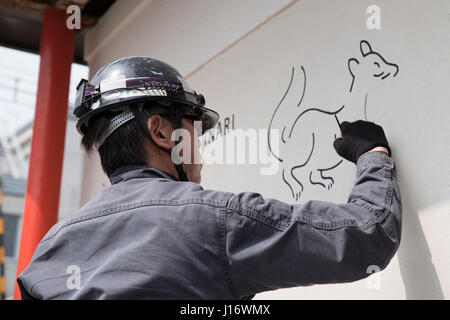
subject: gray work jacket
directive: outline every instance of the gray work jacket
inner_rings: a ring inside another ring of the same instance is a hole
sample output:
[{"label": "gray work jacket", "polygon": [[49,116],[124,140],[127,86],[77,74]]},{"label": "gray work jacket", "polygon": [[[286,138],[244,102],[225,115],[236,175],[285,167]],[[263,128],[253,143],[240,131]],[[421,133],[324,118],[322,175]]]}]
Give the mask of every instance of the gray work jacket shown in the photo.
[{"label": "gray work jacket", "polygon": [[54,299],[242,299],[251,298],[257,293],[274,289],[317,284],[351,282],[367,277],[373,270],[385,268],[399,247],[401,232],[401,200],[393,159],[381,152],[372,152],[361,155],[357,163],[356,181],[346,204],[339,204],[313,200],[300,204],[288,204],[272,199],[264,199],[260,194],[251,192],[235,193],[207,190],[192,182],[178,182],[173,176],[149,166],[125,168],[111,178],[112,184],[99,193],[72,216],[55,224],[37,246],[30,263],[17,279],[23,298]]}]

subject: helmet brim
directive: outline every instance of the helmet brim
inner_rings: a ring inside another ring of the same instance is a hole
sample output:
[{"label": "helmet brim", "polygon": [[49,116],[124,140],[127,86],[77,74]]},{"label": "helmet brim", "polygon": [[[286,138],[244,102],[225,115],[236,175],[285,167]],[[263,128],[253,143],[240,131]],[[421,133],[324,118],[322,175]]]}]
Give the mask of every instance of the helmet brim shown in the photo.
[{"label": "helmet brim", "polygon": [[202,121],[202,128],[203,130],[202,135],[207,131],[213,128],[218,122],[220,117],[218,113],[212,110],[205,107],[201,107],[201,108],[203,112],[201,117]]},{"label": "helmet brim", "polygon": [[204,106],[200,106],[196,104],[192,103],[186,103],[186,101],[165,97],[165,99],[161,97],[143,97],[139,98],[136,98],[132,100],[128,99],[117,99],[116,101],[112,101],[106,106],[91,111],[87,114],[81,116],[77,122],[76,127],[77,131],[83,136],[87,131],[88,125],[89,120],[96,115],[104,112],[108,110],[115,109],[119,107],[124,107],[129,105],[135,103],[150,101],[159,101],[164,100],[178,103],[185,106],[189,109],[200,109],[201,111],[200,117],[202,122],[202,135],[207,131],[213,128],[218,122],[220,118],[219,114],[215,111],[208,108]]}]

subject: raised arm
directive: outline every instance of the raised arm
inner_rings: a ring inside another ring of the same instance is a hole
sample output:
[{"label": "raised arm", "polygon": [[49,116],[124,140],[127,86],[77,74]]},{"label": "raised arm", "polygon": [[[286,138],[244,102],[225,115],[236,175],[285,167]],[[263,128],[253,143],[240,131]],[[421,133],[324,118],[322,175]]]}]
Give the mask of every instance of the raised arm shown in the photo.
[{"label": "raised arm", "polygon": [[318,284],[351,282],[370,276],[368,269],[377,268],[381,270],[387,266],[400,244],[402,207],[400,191],[396,179],[396,169],[393,159],[385,153],[377,149],[372,152],[367,152],[357,156],[356,180],[346,204],[337,204],[324,201],[312,200],[295,206],[272,199],[264,199],[260,194],[247,192],[235,194],[230,197],[220,227],[223,231],[221,239],[227,260],[226,273],[230,290],[235,299],[261,292],[281,288]]}]

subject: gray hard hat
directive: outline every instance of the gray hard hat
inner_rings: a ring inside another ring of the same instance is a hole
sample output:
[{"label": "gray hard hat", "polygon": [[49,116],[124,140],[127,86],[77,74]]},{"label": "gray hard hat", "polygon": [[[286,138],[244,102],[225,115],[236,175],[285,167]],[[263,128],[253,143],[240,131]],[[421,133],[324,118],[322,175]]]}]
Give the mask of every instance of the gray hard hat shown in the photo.
[{"label": "gray hard hat", "polygon": [[156,101],[165,102],[165,105],[171,105],[186,108],[201,119],[203,127],[203,132],[215,126],[219,119],[218,113],[205,107],[205,100],[203,95],[197,93],[189,87],[186,81],[176,69],[164,62],[149,57],[126,57],[110,63],[99,70],[90,81],[82,79],[78,85],[74,113],[79,119],[76,126],[81,135],[85,135],[88,125],[89,119],[102,112],[134,103],[148,101]]}]

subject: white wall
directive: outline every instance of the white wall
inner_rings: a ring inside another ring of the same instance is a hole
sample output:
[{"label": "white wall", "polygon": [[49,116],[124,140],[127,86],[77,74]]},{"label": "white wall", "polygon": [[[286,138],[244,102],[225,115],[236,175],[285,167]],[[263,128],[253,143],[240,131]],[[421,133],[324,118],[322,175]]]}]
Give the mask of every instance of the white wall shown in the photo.
[{"label": "white wall", "polygon": [[[369,290],[367,280],[346,284],[287,289],[260,294],[256,298],[293,299],[326,298],[385,299],[450,298],[450,276],[447,271],[450,264],[450,237],[447,231],[450,226],[450,170],[448,164],[450,153],[448,76],[450,71],[448,22],[449,2],[443,0],[430,2],[423,0],[372,1],[350,0],[337,2],[321,0],[285,1],[256,0],[236,1],[191,0],[187,1],[129,1],[119,0],[101,19],[98,25],[87,33],[85,56],[92,74],[105,63],[124,56],[139,55],[152,56],[176,66],[196,90],[205,94],[208,105],[226,117],[234,114],[237,128],[267,128],[270,119],[288,84],[292,66],[297,68],[293,86],[300,93],[302,88],[301,65],[309,78],[304,104],[330,110],[342,105],[353,106],[354,110],[347,109],[341,121],[362,118],[365,93],[368,94],[366,114],[369,120],[382,124],[393,150],[403,199],[404,219],[402,243],[399,251],[386,270],[380,274],[381,286],[380,290]],[[337,202],[345,202],[353,182],[355,172],[353,164],[345,163],[334,173],[335,185],[329,190],[309,186],[298,201],[294,201],[279,174],[261,177],[258,165],[209,166],[204,168],[203,187],[232,191],[257,191],[265,196],[292,203],[315,199]],[[346,61],[353,57],[363,62],[359,45],[364,38],[388,61],[398,64],[400,70],[395,78],[389,77],[374,88],[370,82],[356,81],[353,91],[349,93],[350,77]],[[85,202],[109,183],[100,168],[98,158],[89,159],[85,156],[81,202]],[[382,30],[368,30],[366,26],[366,7],[376,3],[381,9]],[[324,131],[323,123],[313,118],[305,129]],[[295,160],[302,148],[300,139],[298,150],[284,149],[286,158]],[[277,125],[293,118],[296,114],[281,114],[276,120]],[[290,93],[289,104],[299,98]],[[329,151],[324,158],[336,156]]]}]

